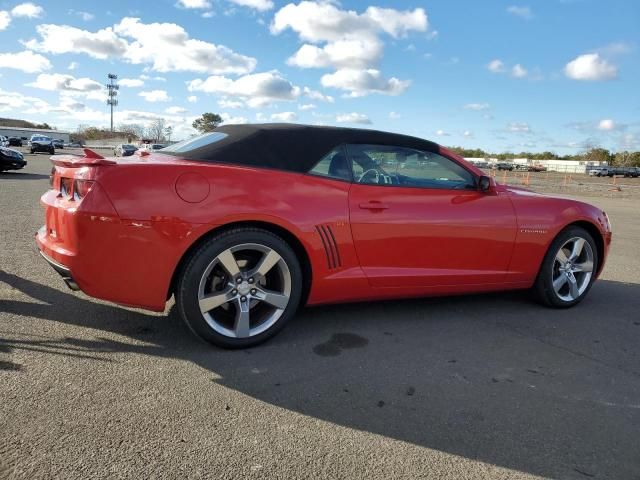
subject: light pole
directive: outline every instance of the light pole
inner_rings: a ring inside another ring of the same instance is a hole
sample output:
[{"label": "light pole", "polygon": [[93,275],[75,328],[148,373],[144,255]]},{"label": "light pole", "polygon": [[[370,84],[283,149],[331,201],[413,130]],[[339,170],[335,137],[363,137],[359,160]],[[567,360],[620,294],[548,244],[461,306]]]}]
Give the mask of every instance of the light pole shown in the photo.
[{"label": "light pole", "polygon": [[108,76],[109,81],[106,85],[108,92],[107,104],[110,105],[111,114],[111,118],[110,129],[112,133],[114,131],[113,124],[113,108],[118,105],[117,94],[118,96],[119,85],[114,82],[118,79],[118,75],[109,73]]}]

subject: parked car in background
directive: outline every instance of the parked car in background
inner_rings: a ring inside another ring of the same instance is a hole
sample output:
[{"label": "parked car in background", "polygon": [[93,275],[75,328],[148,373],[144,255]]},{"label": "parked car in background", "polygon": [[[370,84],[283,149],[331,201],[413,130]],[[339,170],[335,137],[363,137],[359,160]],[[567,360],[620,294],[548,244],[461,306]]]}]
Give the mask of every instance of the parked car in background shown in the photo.
[{"label": "parked car in background", "polygon": [[505,162],[499,162],[494,165],[493,168],[499,170],[506,170],[510,171],[514,170],[514,165],[513,163]]},{"label": "parked car in background", "polygon": [[40,135],[33,135],[29,141],[29,149],[31,154],[38,152],[46,152],[51,154],[55,154],[55,147],[51,138],[46,136]]},{"label": "parked car in background", "polygon": [[150,151],[148,152],[159,150],[166,147],[166,145],[157,143],[153,143],[151,144],[145,144],[141,145],[140,149],[143,150]]},{"label": "parked car in background", "polygon": [[598,176],[596,177],[608,176],[608,167],[603,167],[597,166],[599,167],[592,167],[589,171],[589,176]]},{"label": "parked car in background", "polygon": [[0,136],[0,147],[7,147],[8,145],[8,137],[4,136]]},{"label": "parked car in background", "polygon": [[22,153],[16,150],[4,147],[0,147],[0,171],[14,170],[18,170],[23,168],[27,164]]},{"label": "parked car in background", "polygon": [[138,149],[134,145],[128,144],[122,144],[117,146],[114,150],[114,156],[130,156],[134,154]]},{"label": "parked car in background", "polygon": [[544,166],[539,164],[536,164],[528,166],[528,171],[531,172],[543,172],[547,171],[547,168]]},{"label": "parked car in background", "polygon": [[515,170],[526,171],[528,171],[529,167],[527,164],[523,163],[516,163],[518,164],[514,164],[514,166]]},{"label": "parked car in background", "polygon": [[64,147],[64,141],[61,139],[53,139],[52,142],[54,146],[54,148],[63,149]]},{"label": "parked car in background", "polygon": [[77,142],[73,142],[66,145],[68,146],[66,147],[71,148],[82,148],[82,144]]},{"label": "parked car in background", "polygon": [[540,194],[501,184],[447,149],[429,140],[373,130],[281,124],[222,126],[209,133],[173,145],[140,158],[105,158],[86,148],[84,156],[53,156],[52,187],[39,199],[46,212],[35,240],[43,256],[71,288],[103,300],[164,312],[167,300],[175,294],[175,309],[195,334],[216,345],[233,348],[253,346],[277,334],[304,304],[310,305],[533,288],[543,304],[564,309],[577,304],[586,296],[605,263],[612,235],[608,217],[600,208],[575,200]]},{"label": "parked car in background", "polygon": [[621,174],[625,176],[623,177],[630,178],[638,178],[640,175],[640,168],[636,167],[624,167],[620,170],[622,170]]},{"label": "parked car in background", "polygon": [[13,136],[8,138],[9,146],[23,147],[23,140],[19,137]]}]

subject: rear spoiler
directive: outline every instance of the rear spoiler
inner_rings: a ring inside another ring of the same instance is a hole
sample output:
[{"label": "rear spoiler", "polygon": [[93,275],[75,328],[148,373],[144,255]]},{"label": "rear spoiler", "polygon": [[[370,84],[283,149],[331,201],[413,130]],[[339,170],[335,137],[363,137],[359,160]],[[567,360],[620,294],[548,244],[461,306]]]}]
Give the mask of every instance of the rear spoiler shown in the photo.
[{"label": "rear spoiler", "polygon": [[95,166],[102,166],[117,165],[115,161],[106,159],[91,149],[85,148],[84,150],[84,156],[66,155],[55,155],[50,158],[51,162],[56,166],[76,168],[74,167]]}]

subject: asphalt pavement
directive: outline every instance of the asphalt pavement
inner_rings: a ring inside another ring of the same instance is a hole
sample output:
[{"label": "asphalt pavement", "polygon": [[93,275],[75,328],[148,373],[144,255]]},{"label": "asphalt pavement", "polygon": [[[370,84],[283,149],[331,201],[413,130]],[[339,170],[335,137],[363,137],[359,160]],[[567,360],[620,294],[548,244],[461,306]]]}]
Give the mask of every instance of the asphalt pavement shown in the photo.
[{"label": "asphalt pavement", "polygon": [[473,479],[477,478],[638,479],[640,475],[640,213],[635,201],[605,197],[588,199],[608,211],[614,228],[614,245],[603,276],[580,305],[567,311],[542,308],[523,292],[320,307],[304,309],[278,337],[259,347],[242,351],[222,351],[196,340],[181,322],[171,304],[163,315],[118,307],[68,290],[56,273],[38,257],[32,236],[44,220],[38,198],[48,187],[49,155],[28,155],[29,166],[21,172],[0,174],[0,419],[0,478],[40,479],[133,478],[311,478],[388,479],[410,478]]}]

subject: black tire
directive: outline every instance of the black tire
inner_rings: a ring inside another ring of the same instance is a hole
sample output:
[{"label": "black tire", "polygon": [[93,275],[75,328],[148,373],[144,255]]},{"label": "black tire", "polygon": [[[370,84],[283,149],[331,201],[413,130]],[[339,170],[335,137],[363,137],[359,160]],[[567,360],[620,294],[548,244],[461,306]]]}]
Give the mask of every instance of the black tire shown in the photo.
[{"label": "black tire", "polygon": [[[571,226],[566,228],[559,233],[551,244],[543,260],[538,276],[534,285],[533,290],[538,300],[545,305],[554,308],[569,308],[581,302],[588,293],[592,286],[595,279],[599,263],[598,251],[596,243],[591,235],[583,228],[576,226]],[[553,287],[553,271],[556,255],[562,246],[573,237],[579,237],[584,239],[591,247],[593,255],[593,271],[587,287],[578,298],[571,301],[566,301],[559,297]]]},{"label": "black tire", "polygon": [[[233,349],[252,347],[264,342],[278,333],[297,312],[302,297],[303,283],[303,276],[299,261],[291,247],[280,237],[268,231],[250,227],[240,227],[222,233],[213,237],[197,248],[186,257],[179,272],[175,295],[176,303],[180,316],[195,335],[206,341],[222,348]],[[249,243],[262,245],[278,253],[285,262],[291,276],[291,290],[288,303],[283,312],[273,325],[266,330],[253,336],[242,338],[226,336],[215,330],[208,324],[200,310],[198,299],[198,291],[201,278],[212,261],[224,251],[235,246]]]},{"label": "black tire", "polygon": [[30,150],[30,154],[34,154],[34,150]]}]

